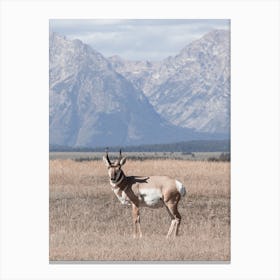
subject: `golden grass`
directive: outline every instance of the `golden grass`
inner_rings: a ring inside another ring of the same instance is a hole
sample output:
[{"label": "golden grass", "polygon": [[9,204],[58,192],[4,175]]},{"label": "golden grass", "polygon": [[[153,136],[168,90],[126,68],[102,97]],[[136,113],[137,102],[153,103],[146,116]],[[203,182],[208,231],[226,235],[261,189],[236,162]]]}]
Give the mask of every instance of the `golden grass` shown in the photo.
[{"label": "golden grass", "polygon": [[230,260],[230,164],[219,162],[198,162],[171,160],[128,161],[123,169],[127,175],[169,175],[181,181],[186,187],[188,195],[179,202],[179,210],[182,216],[182,221],[178,238],[168,240],[164,239],[170,224],[170,218],[165,208],[153,209],[141,208],[141,227],[144,237],[139,240],[133,240],[132,235],[133,226],[130,206],[122,206],[111,190],[109,183],[106,169],[101,161],[77,162],[70,160],[50,160],[50,202],[49,206],[50,236],[50,260],[98,260],[145,261],[178,260],[183,261]]}]

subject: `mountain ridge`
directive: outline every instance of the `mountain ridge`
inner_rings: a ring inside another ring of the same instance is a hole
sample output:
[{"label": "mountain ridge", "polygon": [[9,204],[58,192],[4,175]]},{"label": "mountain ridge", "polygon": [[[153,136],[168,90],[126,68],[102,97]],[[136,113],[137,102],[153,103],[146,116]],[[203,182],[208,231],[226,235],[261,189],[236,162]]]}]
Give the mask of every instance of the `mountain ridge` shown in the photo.
[{"label": "mountain ridge", "polygon": [[171,124],[156,112],[143,92],[135,87],[132,82],[116,71],[110,62],[101,54],[79,40],[69,40],[65,37],[52,32],[49,37],[50,43],[49,57],[50,101],[49,117],[50,129],[50,143],[58,145],[83,146],[148,144],[154,141],[163,143],[186,140],[201,139],[206,137],[215,138],[217,135],[208,135],[204,133],[197,133],[193,129],[177,127]]},{"label": "mountain ridge", "polygon": [[126,61],[117,57],[109,58],[114,68],[121,74],[133,83],[135,87],[143,91],[157,112],[167,120],[176,126],[192,128],[199,132],[222,133],[229,135],[230,127],[230,38],[230,32],[225,30],[213,30],[213,31],[192,42],[185,47],[175,56],[171,56],[160,62],[140,62]]}]

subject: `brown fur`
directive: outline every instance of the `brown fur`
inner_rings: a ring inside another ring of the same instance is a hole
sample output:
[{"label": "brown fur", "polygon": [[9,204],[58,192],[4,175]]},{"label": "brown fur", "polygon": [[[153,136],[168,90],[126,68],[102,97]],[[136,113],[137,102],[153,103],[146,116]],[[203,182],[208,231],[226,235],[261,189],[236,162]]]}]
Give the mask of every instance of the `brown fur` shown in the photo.
[{"label": "brown fur", "polygon": [[[161,206],[165,206],[171,218],[171,223],[166,237],[168,238],[174,231],[174,236],[177,236],[182,217],[178,211],[178,205],[181,195],[176,186],[176,180],[166,176],[158,176],[142,177],[132,176],[126,177],[120,167],[125,164],[126,158],[122,158],[121,153],[119,158],[115,163],[111,163],[107,154],[103,158],[104,162],[108,169],[108,173],[112,187],[119,200],[124,204],[128,203],[132,204],[132,212],[134,227],[134,239],[138,236],[142,238],[142,234],[140,226],[140,213],[139,208],[142,206],[152,207]],[[148,196],[150,200],[146,201],[144,196]]]}]

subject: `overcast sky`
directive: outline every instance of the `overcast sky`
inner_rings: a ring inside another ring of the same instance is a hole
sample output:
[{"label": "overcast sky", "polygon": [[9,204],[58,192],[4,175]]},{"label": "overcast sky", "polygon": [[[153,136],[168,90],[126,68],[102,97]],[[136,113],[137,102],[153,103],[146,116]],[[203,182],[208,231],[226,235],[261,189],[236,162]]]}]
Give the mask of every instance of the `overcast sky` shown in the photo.
[{"label": "overcast sky", "polygon": [[120,20],[116,19],[104,20],[99,20],[55,19],[50,21],[50,30],[66,36],[68,39],[79,39],[90,45],[96,50],[100,52],[106,57],[114,55],[118,55],[126,59],[135,60],[161,60],[169,56],[175,55],[190,42],[200,37],[214,29],[225,29],[229,30],[230,26],[230,21],[226,19],[204,20],[180,20],[176,19],[166,20]]}]

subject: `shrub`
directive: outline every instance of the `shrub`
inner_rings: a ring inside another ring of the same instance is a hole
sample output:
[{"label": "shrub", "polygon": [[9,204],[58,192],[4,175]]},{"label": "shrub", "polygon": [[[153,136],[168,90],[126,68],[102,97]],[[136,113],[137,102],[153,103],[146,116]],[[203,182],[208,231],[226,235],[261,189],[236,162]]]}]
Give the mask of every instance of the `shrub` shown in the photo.
[{"label": "shrub", "polygon": [[213,162],[230,162],[230,153],[221,153],[219,157],[210,157],[206,160]]}]

